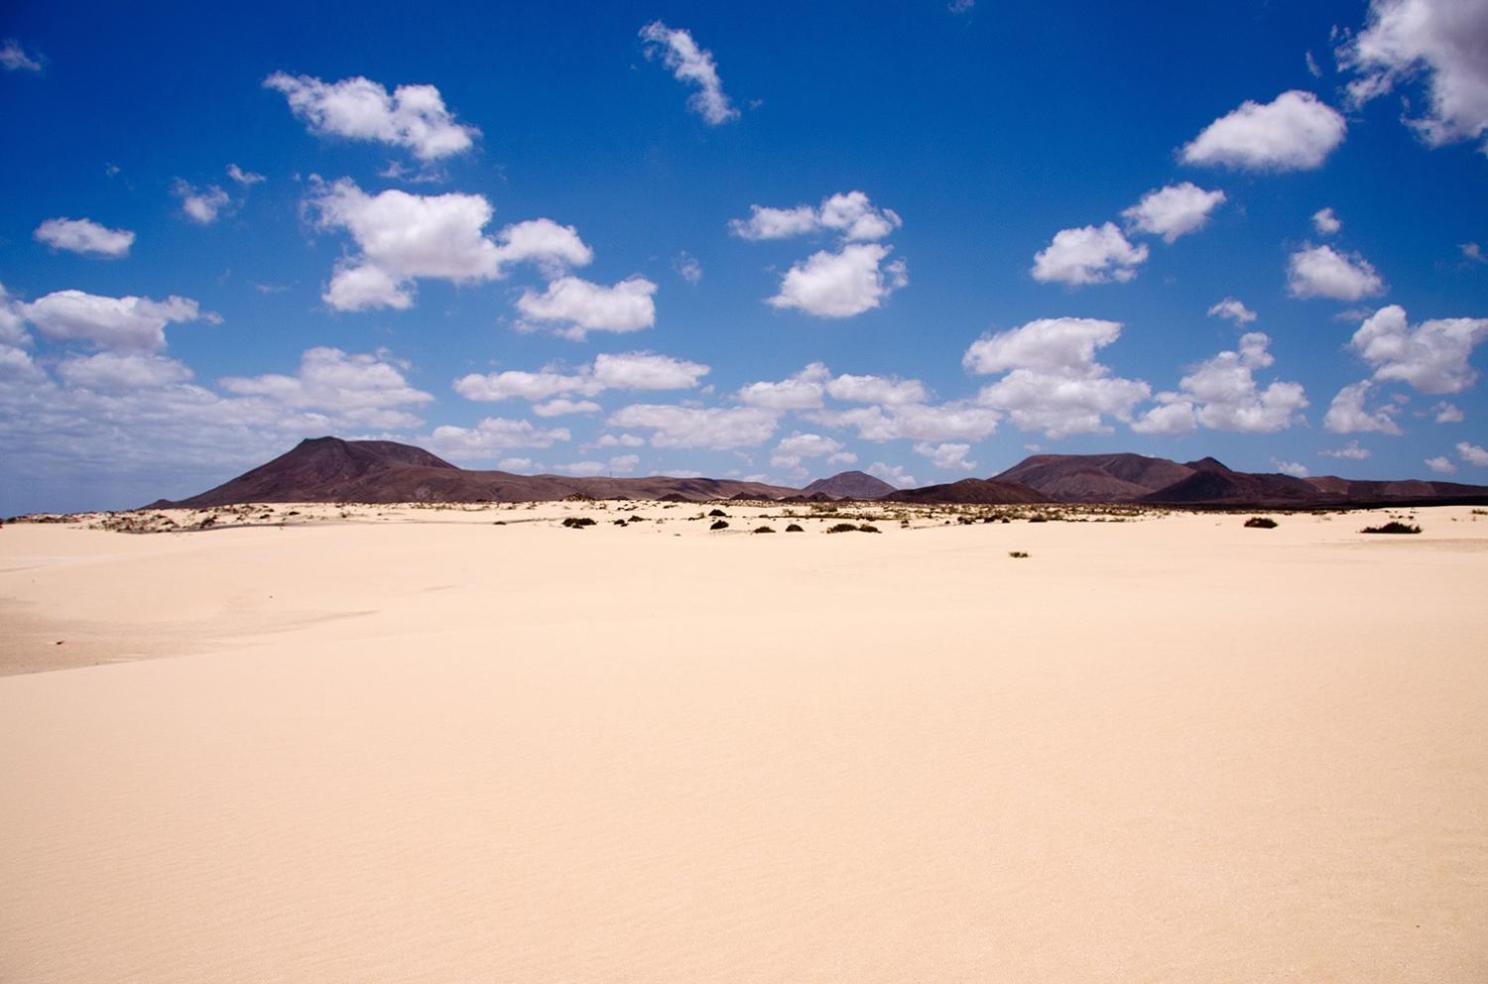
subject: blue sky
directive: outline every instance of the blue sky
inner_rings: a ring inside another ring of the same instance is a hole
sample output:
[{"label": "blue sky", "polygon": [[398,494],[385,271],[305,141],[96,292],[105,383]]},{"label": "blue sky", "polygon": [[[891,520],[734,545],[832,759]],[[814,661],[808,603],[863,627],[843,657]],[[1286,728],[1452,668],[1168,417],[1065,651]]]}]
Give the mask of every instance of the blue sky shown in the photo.
[{"label": "blue sky", "polygon": [[793,485],[852,466],[917,485],[998,472],[1030,453],[1132,450],[1185,460],[1211,453],[1239,469],[1488,482],[1488,408],[1479,379],[1488,332],[1488,63],[1488,0],[1223,5],[995,4],[577,4],[119,9],[20,3],[0,15],[0,101],[12,150],[0,158],[0,512],[123,506],[196,492],[321,433],[406,439],[468,466],[531,472],[746,475]]}]

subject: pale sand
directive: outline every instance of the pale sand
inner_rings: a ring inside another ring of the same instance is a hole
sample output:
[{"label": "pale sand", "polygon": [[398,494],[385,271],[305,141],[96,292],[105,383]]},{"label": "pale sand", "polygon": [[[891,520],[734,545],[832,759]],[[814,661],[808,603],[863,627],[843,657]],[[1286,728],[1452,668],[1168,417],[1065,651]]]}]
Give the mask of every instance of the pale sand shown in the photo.
[{"label": "pale sand", "polygon": [[0,617],[10,672],[146,655],[171,657],[0,678],[0,980],[7,982],[704,982],[1483,982],[1488,973],[1488,522],[1465,508],[1418,510],[1421,537],[1364,537],[1356,530],[1384,515],[1283,516],[1276,531],[1243,530],[1240,516],[1171,516],[1118,524],[1003,524],[836,535],[734,535],[756,511],[729,506],[733,530],[710,535],[692,507],[641,509],[667,525],[561,530],[551,519],[595,507],[555,505],[480,513],[360,509],[344,524],[332,507],[314,525],[137,537],[61,526],[9,525],[0,531]]}]

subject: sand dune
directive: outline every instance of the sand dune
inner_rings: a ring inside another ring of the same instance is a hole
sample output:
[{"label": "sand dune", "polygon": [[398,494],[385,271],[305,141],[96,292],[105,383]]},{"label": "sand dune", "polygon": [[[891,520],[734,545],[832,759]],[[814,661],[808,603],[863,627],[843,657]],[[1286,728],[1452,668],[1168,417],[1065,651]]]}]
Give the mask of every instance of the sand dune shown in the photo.
[{"label": "sand dune", "polygon": [[[1479,982],[1488,977],[1488,651],[1482,601],[1488,582],[1488,518],[1463,507],[1417,510],[1420,537],[1361,537],[1369,515],[1281,516],[1277,530],[1244,530],[1241,516],[1172,514],[1131,521],[946,525],[931,511],[875,535],[825,535],[826,518],[791,536],[744,533],[780,511],[728,505],[730,528],[713,534],[695,506],[639,505],[647,522],[613,526],[621,506],[556,504],[465,510],[303,507],[291,524],[136,537],[67,525],[8,524],[0,533],[0,618],[7,627],[0,687],[0,981],[616,981]],[[558,520],[583,513],[599,524],[569,531]]]}]

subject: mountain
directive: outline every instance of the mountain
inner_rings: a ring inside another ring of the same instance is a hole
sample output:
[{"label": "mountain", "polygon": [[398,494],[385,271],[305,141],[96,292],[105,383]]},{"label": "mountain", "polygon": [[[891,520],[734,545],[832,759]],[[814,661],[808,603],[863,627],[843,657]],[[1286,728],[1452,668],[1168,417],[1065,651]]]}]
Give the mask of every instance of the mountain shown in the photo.
[{"label": "mountain", "polygon": [[1046,502],[1048,497],[1029,486],[1016,482],[970,478],[951,483],[897,491],[881,497],[881,501],[926,504],[1022,504]]},{"label": "mountain", "polygon": [[1040,492],[1050,499],[1065,502],[1111,503],[1133,501],[1189,477],[1196,469],[1169,460],[1127,453],[1098,455],[1034,455],[994,477],[997,481],[1019,482]]},{"label": "mountain", "polygon": [[854,470],[840,473],[830,477],[813,481],[802,490],[803,495],[810,496],[820,493],[835,498],[859,500],[877,499],[897,490],[892,485],[861,471]]},{"label": "mountain", "polygon": [[774,499],[798,493],[795,489],[752,482],[703,478],[673,478],[662,476],[643,478],[574,477],[551,475],[524,476],[504,472],[461,469],[420,448],[387,441],[348,441],[333,437],[306,439],[291,451],[204,493],[176,502],[161,500],[153,506],[205,507],[252,502],[350,501],[376,503],[415,501],[472,502],[550,501],[578,495],[599,499],[632,498],[704,501],[744,494],[757,499]]}]

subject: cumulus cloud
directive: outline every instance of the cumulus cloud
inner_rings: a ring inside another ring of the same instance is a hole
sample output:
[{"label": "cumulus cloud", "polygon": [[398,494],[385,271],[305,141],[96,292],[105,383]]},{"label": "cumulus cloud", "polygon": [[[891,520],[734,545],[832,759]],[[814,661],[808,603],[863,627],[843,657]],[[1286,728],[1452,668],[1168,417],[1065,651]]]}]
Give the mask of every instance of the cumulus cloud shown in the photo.
[{"label": "cumulus cloud", "polygon": [[1469,464],[1479,467],[1488,467],[1488,449],[1464,441],[1459,442],[1456,446],[1460,459]]},{"label": "cumulus cloud", "polygon": [[172,186],[172,193],[181,200],[182,213],[198,224],[207,225],[216,221],[224,210],[231,204],[231,199],[221,187],[213,185],[201,190],[181,179],[177,179]]},{"label": "cumulus cloud", "polygon": [[874,206],[864,191],[854,191],[827,196],[818,207],[799,205],[789,208],[775,208],[752,205],[749,219],[735,219],[730,222],[730,232],[741,238],[755,241],[787,238],[825,231],[837,233],[845,242],[882,240],[902,225],[902,219],[895,211]]},{"label": "cumulus cloud", "polygon": [[1299,298],[1326,298],[1353,302],[1385,292],[1385,284],[1372,265],[1358,253],[1346,254],[1334,250],[1331,246],[1304,247],[1291,255],[1288,267],[1288,290],[1291,296]]},{"label": "cumulus cloud", "polygon": [[583,341],[591,331],[625,333],[651,328],[655,322],[655,305],[653,297],[658,285],[644,277],[633,276],[611,286],[593,283],[574,276],[563,276],[549,283],[543,293],[525,289],[516,303],[525,320],[517,327],[527,330],[548,329],[560,337],[576,341]]},{"label": "cumulus cloud", "polygon": [[514,370],[485,374],[469,374],[455,381],[454,388],[460,395],[472,400],[494,402],[512,398],[519,398],[536,402],[567,394],[594,396],[607,390],[661,390],[694,388],[710,370],[708,365],[647,352],[600,354],[590,364],[568,373],[553,369],[530,372]]},{"label": "cumulus cloud", "polygon": [[135,238],[135,232],[119,229],[110,229],[89,219],[52,218],[44,221],[35,229],[33,235],[36,240],[55,249],[114,258],[126,256]]},{"label": "cumulus cloud", "polygon": [[652,431],[650,443],[658,448],[702,448],[720,450],[761,445],[769,439],[776,431],[777,419],[774,413],[754,407],[722,408],[702,408],[671,405],[633,404],[614,412],[607,421],[611,426]]},{"label": "cumulus cloud", "polygon": [[1192,367],[1180,381],[1179,391],[1160,392],[1155,396],[1159,405],[1144,413],[1131,427],[1139,433],[1179,434],[1189,432],[1201,426],[1211,429],[1255,433],[1272,433],[1303,422],[1301,411],[1308,406],[1303,387],[1299,383],[1276,381],[1262,388],[1255,379],[1255,370],[1271,366],[1275,360],[1268,350],[1270,339],[1265,333],[1253,332],[1243,335],[1235,351],[1225,351]]},{"label": "cumulus cloud", "polygon": [[844,449],[842,443],[834,439],[817,434],[796,432],[789,437],[782,439],[776,447],[770,459],[773,467],[795,470],[799,468],[803,459],[818,458],[832,458],[841,454]]},{"label": "cumulus cloud", "polygon": [[599,413],[602,409],[600,405],[592,401],[584,400],[577,401],[560,397],[540,403],[534,404],[532,408],[533,413],[540,417],[549,417],[566,415]]},{"label": "cumulus cloud", "polygon": [[940,469],[964,472],[970,472],[976,468],[976,463],[966,459],[971,445],[964,443],[946,443],[932,444],[925,441],[914,445],[914,452],[929,459],[934,466]]},{"label": "cumulus cloud", "polygon": [[1314,213],[1312,217],[1312,221],[1314,228],[1319,235],[1326,236],[1334,235],[1341,230],[1342,224],[1331,207],[1326,207]]},{"label": "cumulus cloud", "polygon": [[16,305],[16,311],[45,337],[59,341],[86,341],[102,348],[157,350],[165,347],[165,325],[175,323],[187,323],[198,320],[213,320],[216,316],[204,315],[195,300],[173,295],[161,301],[136,296],[112,297],[89,294],[73,288],[48,294],[31,303]]},{"label": "cumulus cloud", "polygon": [[647,57],[659,57],[677,80],[696,87],[697,91],[689,97],[688,105],[711,125],[719,125],[738,118],[740,114],[723,90],[716,64],[710,51],[700,48],[687,30],[670,28],[658,20],[645,25],[640,32]]},{"label": "cumulus cloud", "polygon": [[1246,101],[1238,108],[1214,121],[1180,152],[1185,163],[1205,165],[1224,165],[1240,169],[1262,171],[1308,170],[1320,167],[1328,156],[1344,139],[1347,125],[1342,115],[1309,92],[1291,89],[1267,104]]},{"label": "cumulus cloud", "polygon": [[703,278],[703,270],[701,264],[695,257],[684,251],[678,254],[674,261],[674,269],[687,283],[695,285],[701,282]]},{"label": "cumulus cloud", "polygon": [[831,373],[823,363],[812,363],[799,372],[782,381],[758,381],[742,387],[737,395],[739,401],[751,406],[777,411],[805,410],[818,408],[823,405],[823,395]]},{"label": "cumulus cloud", "polygon": [[861,439],[877,443],[903,439],[925,442],[961,441],[975,444],[995,431],[1002,415],[994,409],[966,402],[957,402],[939,405],[905,404],[894,406],[872,406],[840,410],[822,410],[805,413],[806,418],[825,426],[854,428]]},{"label": "cumulus cloud", "polygon": [[509,264],[534,262],[553,275],[568,267],[588,264],[594,256],[575,229],[543,218],[508,225],[493,238],[482,231],[492,218],[492,207],[482,195],[451,193],[424,197],[393,188],[370,196],[348,178],[317,186],[306,201],[320,228],[346,230],[357,246],[358,253],[338,263],[322,299],[337,310],[411,307],[413,280],[425,278],[471,283],[503,277]]},{"label": "cumulus cloud", "polygon": [[1271,462],[1273,467],[1279,472],[1297,478],[1307,478],[1310,474],[1310,469],[1302,463],[1272,458]]},{"label": "cumulus cloud", "polygon": [[25,317],[22,303],[13,298],[2,284],[0,284],[0,344],[19,347],[32,345],[32,341],[25,327]]},{"label": "cumulus cloud", "polygon": [[0,46],[0,66],[7,71],[21,71],[40,72],[43,67],[41,56],[28,54],[18,41],[13,39],[7,39]]},{"label": "cumulus cloud", "polygon": [[793,308],[818,317],[840,318],[853,316],[880,307],[890,294],[908,284],[907,272],[902,259],[884,263],[892,249],[888,245],[859,243],[844,245],[839,252],[819,251],[803,262],[793,265],[783,278],[778,293],[766,302],[777,308]]},{"label": "cumulus cloud", "polygon": [[1432,472],[1440,474],[1454,474],[1457,470],[1455,465],[1446,456],[1437,456],[1431,458],[1425,459],[1424,463]]},{"label": "cumulus cloud", "polygon": [[571,439],[571,433],[566,427],[540,428],[527,420],[500,418],[485,418],[471,428],[445,424],[434,428],[428,439],[428,446],[437,453],[458,460],[481,460],[502,457],[506,451],[518,448],[546,448]]},{"label": "cumulus cloud", "polygon": [[1476,380],[1478,374],[1468,362],[1473,348],[1488,338],[1488,318],[1458,318],[1429,320],[1413,327],[1408,324],[1406,311],[1398,305],[1390,305],[1379,310],[1365,321],[1352,337],[1351,348],[1365,361],[1375,367],[1374,380],[1405,382],[1424,393],[1435,395],[1458,393],[1468,389]]},{"label": "cumulus cloud", "polygon": [[1131,244],[1114,223],[1107,222],[1102,225],[1064,229],[1055,234],[1049,246],[1036,254],[1032,274],[1039,282],[1058,282],[1073,286],[1129,281],[1136,276],[1138,266],[1147,260],[1149,253],[1148,246]]},{"label": "cumulus cloud", "polygon": [[1113,343],[1120,337],[1121,325],[1117,322],[1078,318],[1038,319],[1014,329],[985,336],[973,343],[963,356],[962,367],[975,374],[1007,373],[999,380],[983,388],[977,396],[978,404],[1006,412],[1021,430],[1039,432],[1052,439],[1083,433],[1106,433],[1111,429],[1103,420],[1108,416],[1128,422],[1134,407],[1152,394],[1146,382],[1116,377],[1096,359],[1097,350]]},{"label": "cumulus cloud", "polygon": [[432,85],[400,85],[390,94],[383,85],[358,76],[329,84],[311,76],[294,76],[278,71],[264,79],[264,87],[283,93],[294,115],[304,121],[312,133],[323,136],[332,135],[354,140],[378,142],[409,149],[421,161],[432,161],[468,150],[480,132],[475,127],[455,122],[438,89]]},{"label": "cumulus cloud", "polygon": [[1406,121],[1429,146],[1481,138],[1488,129],[1488,61],[1483,54],[1488,48],[1488,4],[1478,0],[1372,0],[1366,28],[1338,49],[1339,65],[1357,75],[1347,88],[1352,102],[1358,106],[1393,90],[1399,84],[1417,78],[1425,80],[1427,112]]},{"label": "cumulus cloud", "polygon": [[1223,191],[1205,191],[1189,181],[1148,192],[1139,202],[1123,211],[1122,216],[1126,221],[1128,231],[1161,236],[1165,242],[1170,244],[1180,237],[1203,227],[1208,222],[1211,212],[1227,199]]},{"label": "cumulus cloud", "polygon": [[1465,419],[1463,411],[1458,407],[1448,402],[1442,402],[1433,407],[1435,423],[1456,423],[1461,422]]},{"label": "cumulus cloud", "polygon": [[1392,403],[1385,403],[1373,409],[1367,409],[1365,403],[1374,384],[1367,380],[1344,386],[1334,398],[1324,418],[1324,426],[1329,431],[1342,434],[1375,432],[1398,436],[1402,431],[1394,419],[1399,411],[1399,405]]},{"label": "cumulus cloud", "polygon": [[57,365],[57,374],[67,386],[103,392],[114,392],[161,387],[190,380],[193,374],[187,366],[178,360],[151,352],[106,350],[89,355],[68,357]]},{"label": "cumulus cloud", "polygon": [[868,473],[898,488],[906,488],[913,487],[918,484],[915,478],[904,470],[901,466],[888,464],[881,462],[875,462],[866,469]]},{"label": "cumulus cloud", "polygon": [[265,397],[282,406],[301,409],[334,410],[339,419],[361,426],[377,428],[403,428],[417,426],[419,419],[401,408],[430,402],[434,397],[409,385],[400,368],[385,351],[369,354],[350,354],[333,347],[315,347],[303,352],[299,371],[296,375],[271,374],[249,377],[226,377],[219,382],[222,388],[237,395]]},{"label": "cumulus cloud", "polygon": [[925,402],[928,398],[927,390],[919,380],[866,374],[860,375],[842,374],[827,382],[826,391],[832,398],[846,402],[867,403],[891,406]]},{"label": "cumulus cloud", "polygon": [[1227,297],[1212,306],[1207,312],[1208,316],[1224,318],[1230,320],[1238,327],[1242,327],[1257,320],[1257,315],[1242,302],[1234,297]]},{"label": "cumulus cloud", "polygon": [[1332,449],[1325,449],[1318,452],[1322,456],[1337,459],[1357,461],[1367,460],[1372,455],[1371,451],[1360,446],[1357,441],[1351,441],[1342,448]]}]

